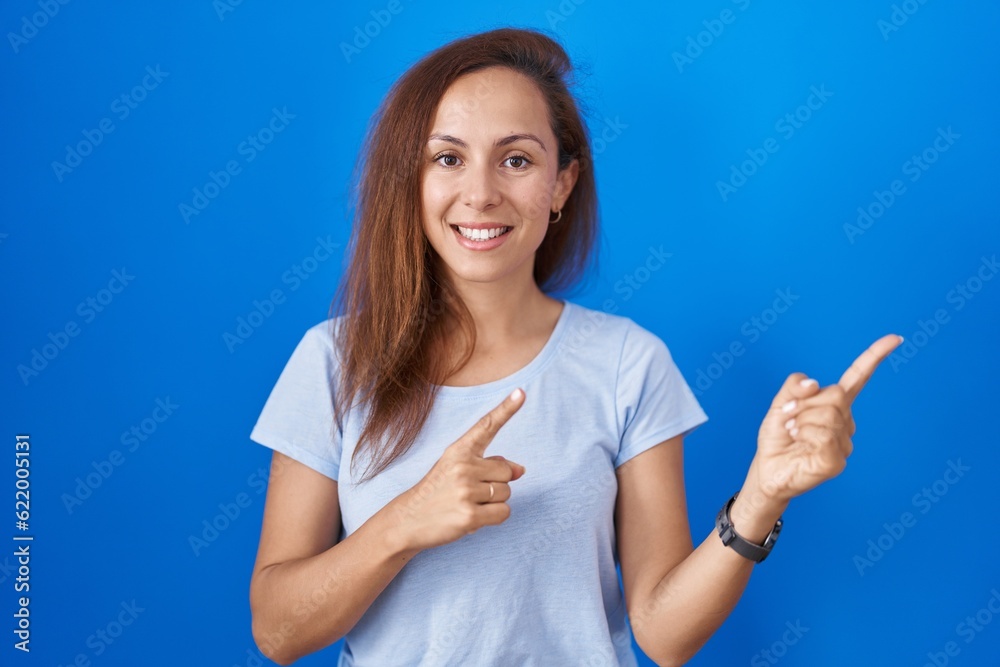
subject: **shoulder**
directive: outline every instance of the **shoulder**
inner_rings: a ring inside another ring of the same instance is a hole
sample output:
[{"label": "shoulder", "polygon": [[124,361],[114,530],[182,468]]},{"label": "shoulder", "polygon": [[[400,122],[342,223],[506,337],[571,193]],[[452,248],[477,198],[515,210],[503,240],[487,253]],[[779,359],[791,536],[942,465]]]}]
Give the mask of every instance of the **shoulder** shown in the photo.
[{"label": "shoulder", "polygon": [[337,335],[341,322],[340,317],[326,319],[309,326],[300,334],[297,342],[294,347],[289,364],[294,371],[299,373],[312,374],[321,369],[325,372],[329,372],[341,365],[343,355],[339,354],[337,344]]},{"label": "shoulder", "polygon": [[307,328],[302,337],[300,345],[308,345],[312,350],[321,351],[327,354],[333,354],[335,350],[336,340],[337,335],[343,323],[343,316],[338,316],[323,320]]},{"label": "shoulder", "polygon": [[666,351],[666,345],[660,337],[649,329],[639,324],[629,317],[572,303],[574,311],[564,338],[564,345],[574,348],[587,347],[589,352],[607,354],[617,354],[617,358],[624,356],[640,356],[644,353]]}]

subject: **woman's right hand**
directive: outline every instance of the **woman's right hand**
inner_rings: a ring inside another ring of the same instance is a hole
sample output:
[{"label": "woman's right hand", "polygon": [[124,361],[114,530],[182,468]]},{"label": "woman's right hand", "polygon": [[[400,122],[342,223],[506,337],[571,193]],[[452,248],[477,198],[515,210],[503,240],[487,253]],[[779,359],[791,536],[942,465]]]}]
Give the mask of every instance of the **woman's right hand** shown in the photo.
[{"label": "woman's right hand", "polygon": [[[517,389],[495,408],[485,415],[462,436],[446,448],[440,458],[420,482],[390,502],[391,514],[396,520],[400,536],[407,550],[421,550],[450,543],[487,525],[498,525],[510,517],[510,509],[506,502],[511,496],[509,482],[519,478],[526,472],[524,467],[501,456],[484,457],[485,450],[500,429],[524,402],[524,390]],[[491,500],[490,483],[494,489]]]}]

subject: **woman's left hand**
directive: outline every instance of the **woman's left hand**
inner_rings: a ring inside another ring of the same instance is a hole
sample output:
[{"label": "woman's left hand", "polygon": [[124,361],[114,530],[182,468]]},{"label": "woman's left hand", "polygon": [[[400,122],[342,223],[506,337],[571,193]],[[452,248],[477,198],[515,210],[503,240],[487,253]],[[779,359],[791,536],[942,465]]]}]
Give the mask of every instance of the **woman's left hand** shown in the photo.
[{"label": "woman's left hand", "polygon": [[789,375],[775,399],[759,430],[757,452],[747,481],[772,504],[780,506],[842,472],[853,449],[851,438],[856,431],[851,409],[852,403],[879,364],[902,342],[896,334],[889,334],[879,339],[857,358],[836,384],[822,388],[802,372]]}]

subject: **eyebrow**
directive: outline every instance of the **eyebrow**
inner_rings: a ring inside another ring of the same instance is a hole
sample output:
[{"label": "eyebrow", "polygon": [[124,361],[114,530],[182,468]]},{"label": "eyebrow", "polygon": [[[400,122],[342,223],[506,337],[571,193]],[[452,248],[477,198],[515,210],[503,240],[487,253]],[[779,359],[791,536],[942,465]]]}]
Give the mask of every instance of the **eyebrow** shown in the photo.
[{"label": "eyebrow", "polygon": [[[547,152],[544,143],[535,135],[528,133],[517,133],[497,140],[494,144],[495,147],[503,147],[520,140],[529,140],[538,143],[542,150]],[[443,141],[455,144],[463,148],[468,148],[468,144],[462,140],[451,135],[443,134],[433,134],[428,138],[428,142],[435,140]]]}]

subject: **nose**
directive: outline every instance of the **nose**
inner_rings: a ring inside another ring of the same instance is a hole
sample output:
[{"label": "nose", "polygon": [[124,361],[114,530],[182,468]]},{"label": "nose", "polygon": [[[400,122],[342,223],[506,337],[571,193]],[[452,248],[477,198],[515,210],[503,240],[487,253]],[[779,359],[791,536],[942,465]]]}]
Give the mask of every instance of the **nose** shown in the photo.
[{"label": "nose", "polygon": [[467,168],[466,173],[466,178],[463,183],[463,199],[465,204],[471,208],[481,211],[500,204],[501,196],[499,185],[497,181],[498,176],[488,163],[480,161],[480,164]]}]

